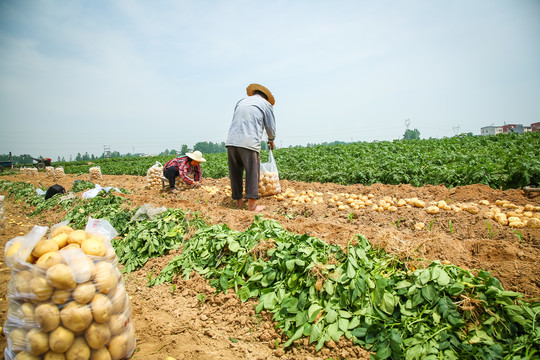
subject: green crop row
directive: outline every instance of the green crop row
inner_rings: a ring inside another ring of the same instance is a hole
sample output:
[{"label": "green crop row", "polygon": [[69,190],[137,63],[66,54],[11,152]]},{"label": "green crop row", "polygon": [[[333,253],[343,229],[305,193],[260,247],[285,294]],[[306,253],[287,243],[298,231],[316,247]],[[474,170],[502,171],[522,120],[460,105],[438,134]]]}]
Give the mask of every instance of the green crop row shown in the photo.
[{"label": "green crop row", "polygon": [[[409,184],[416,186],[444,184],[449,187],[477,184],[485,184],[494,188],[508,189],[540,184],[540,133],[526,133],[524,134],[502,134],[490,136],[460,136],[441,139],[403,140],[376,142],[362,142],[343,145],[286,148],[276,149],[274,153],[281,179],[311,182],[370,185],[375,183],[392,184]],[[150,157],[96,160],[91,166],[87,162],[56,163],[63,166],[66,173],[87,173],[92,166],[100,166],[102,174],[119,175],[146,175],[148,168],[158,162],[165,164],[172,156]],[[223,153],[205,155],[207,162],[202,164],[203,176],[211,178],[228,177],[227,155]],[[260,157],[264,161],[268,158],[268,152],[263,150]]]}]

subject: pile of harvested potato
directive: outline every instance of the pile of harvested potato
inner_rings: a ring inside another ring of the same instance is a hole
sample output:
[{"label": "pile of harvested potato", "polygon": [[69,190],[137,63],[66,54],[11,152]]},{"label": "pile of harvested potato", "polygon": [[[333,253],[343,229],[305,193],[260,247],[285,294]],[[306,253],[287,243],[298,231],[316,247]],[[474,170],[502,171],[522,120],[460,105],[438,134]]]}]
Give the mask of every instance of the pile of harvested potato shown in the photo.
[{"label": "pile of harvested potato", "polygon": [[8,297],[10,302],[4,329],[8,344],[5,350],[6,359],[123,359],[132,355],[136,345],[135,332],[131,319],[132,307],[117,265],[117,258],[109,240],[100,234],[79,230],[64,225],[54,228],[49,239],[33,239],[29,236],[11,239],[6,246],[5,258],[12,271],[12,278],[8,285]]}]

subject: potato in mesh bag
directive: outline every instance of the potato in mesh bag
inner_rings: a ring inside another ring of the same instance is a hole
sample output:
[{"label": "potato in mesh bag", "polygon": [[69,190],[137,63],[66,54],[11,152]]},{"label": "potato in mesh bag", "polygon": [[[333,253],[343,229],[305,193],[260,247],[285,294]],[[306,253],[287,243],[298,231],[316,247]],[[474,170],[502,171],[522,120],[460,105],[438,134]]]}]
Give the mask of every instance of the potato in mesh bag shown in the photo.
[{"label": "potato in mesh bag", "polygon": [[279,176],[277,166],[272,152],[270,149],[269,154],[269,161],[266,163],[261,163],[260,166],[259,191],[259,196],[265,196],[274,195],[280,193],[281,189],[279,181]]},{"label": "potato in mesh bag", "polygon": [[89,170],[90,181],[92,182],[98,180],[102,180],[102,175],[101,171],[100,166],[94,166],[96,167],[91,167]]},{"label": "potato in mesh bag", "polygon": [[36,226],[28,235],[14,238],[7,243],[4,252],[6,263],[11,269],[12,277],[8,284],[8,294],[9,306],[4,327],[8,342],[4,352],[6,359],[12,360],[26,357],[30,359],[67,358],[97,356],[104,359],[120,360],[132,356],[136,344],[135,331],[132,320],[132,307],[118,265],[118,261],[110,241],[118,234],[107,221],[90,218],[85,230],[74,230],[64,222],[53,227],[48,238],[44,236],[48,228]]},{"label": "potato in mesh bag", "polygon": [[147,177],[148,185],[147,185],[149,189],[158,189],[162,188],[163,166],[160,162],[156,161],[156,163],[147,170]]}]

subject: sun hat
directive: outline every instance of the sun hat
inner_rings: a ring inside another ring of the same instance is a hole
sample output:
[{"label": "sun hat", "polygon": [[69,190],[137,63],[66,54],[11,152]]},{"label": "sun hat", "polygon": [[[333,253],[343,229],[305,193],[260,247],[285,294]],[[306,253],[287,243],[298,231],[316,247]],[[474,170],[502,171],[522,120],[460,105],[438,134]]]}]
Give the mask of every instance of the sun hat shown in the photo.
[{"label": "sun hat", "polygon": [[187,156],[193,160],[194,160],[198,162],[206,162],[206,160],[202,157],[202,153],[199,151],[195,151],[191,153],[189,152],[187,152],[186,155]]},{"label": "sun hat", "polygon": [[268,99],[268,101],[272,106],[275,104],[275,100],[271,92],[265,87],[259,84],[251,84],[247,87],[246,91],[248,96],[252,96],[256,90],[260,91],[266,95]]}]

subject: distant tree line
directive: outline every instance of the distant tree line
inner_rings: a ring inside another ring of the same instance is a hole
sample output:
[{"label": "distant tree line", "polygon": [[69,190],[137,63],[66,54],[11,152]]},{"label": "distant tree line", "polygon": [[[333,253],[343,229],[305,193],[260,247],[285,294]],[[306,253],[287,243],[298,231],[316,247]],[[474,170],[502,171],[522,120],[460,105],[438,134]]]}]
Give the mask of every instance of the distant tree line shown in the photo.
[{"label": "distant tree line", "polygon": [[[227,151],[225,144],[225,142],[217,143],[203,141],[205,142],[197,142],[191,150],[187,145],[183,144],[179,150],[173,149],[167,149],[158,154],[159,155],[172,156],[183,155],[188,152],[197,150],[205,154],[218,153],[223,153]],[[56,162],[79,161],[91,161],[106,158],[104,153],[99,156],[86,152],[82,154],[78,152],[74,159],[71,155],[68,161],[65,157],[58,156]],[[33,163],[32,156],[28,154],[21,155],[13,155],[12,160],[13,164],[20,165]],[[142,153],[130,153],[122,154],[117,151],[112,151],[108,157],[111,158],[125,158],[146,156]],[[350,142],[336,141],[331,142],[315,143],[308,143],[306,147],[313,147],[321,145],[326,146],[341,145],[350,144]],[[403,137],[404,140],[420,138],[420,132],[416,129],[413,130],[407,129]],[[0,161],[9,161],[9,154],[0,154]],[[267,143],[263,141],[261,143],[261,150],[267,150],[268,148]],[[43,158],[41,155],[35,158]],[[303,147],[301,146],[289,146],[292,147]]]}]

